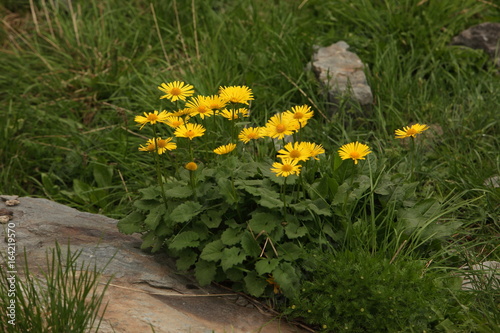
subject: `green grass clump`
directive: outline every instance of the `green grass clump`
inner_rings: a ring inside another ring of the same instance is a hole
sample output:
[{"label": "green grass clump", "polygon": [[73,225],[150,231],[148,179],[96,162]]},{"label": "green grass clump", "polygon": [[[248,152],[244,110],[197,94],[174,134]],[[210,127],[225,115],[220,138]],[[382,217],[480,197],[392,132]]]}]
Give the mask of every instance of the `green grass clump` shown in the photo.
[{"label": "green grass clump", "polygon": [[[34,263],[28,263],[26,252],[22,268],[24,274],[9,273],[7,259],[3,261],[0,273],[0,306],[5,310],[11,303],[15,305],[14,317],[8,317],[8,310],[2,312],[0,326],[3,332],[13,333],[36,332],[44,333],[53,332],[98,332],[102,317],[106,307],[103,303],[103,297],[110,280],[105,284],[103,289],[98,288],[101,282],[101,271],[84,263],[78,264],[77,260],[81,254],[81,250],[71,253],[69,245],[65,253],[56,242],[55,247],[47,252],[46,267],[39,267],[40,272],[33,274],[30,270]],[[39,273],[42,277],[35,275]]]}]

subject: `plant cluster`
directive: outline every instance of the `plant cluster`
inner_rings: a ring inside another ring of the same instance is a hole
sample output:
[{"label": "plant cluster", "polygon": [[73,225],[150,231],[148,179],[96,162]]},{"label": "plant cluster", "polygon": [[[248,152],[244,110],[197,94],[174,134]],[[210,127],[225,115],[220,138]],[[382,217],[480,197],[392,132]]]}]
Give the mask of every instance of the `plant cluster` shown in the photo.
[{"label": "plant cluster", "polygon": [[[119,222],[118,229],[127,234],[138,232],[143,234],[142,249],[151,248],[153,252],[165,248],[177,259],[177,267],[181,270],[194,269],[195,276],[202,285],[215,281],[231,281],[233,286],[255,296],[268,295],[274,291],[290,296],[297,294],[303,273],[301,266],[309,250],[320,248],[362,246],[371,251],[388,250],[394,253],[401,245],[412,244],[404,249],[410,252],[451,234],[459,225],[451,223],[435,224],[436,220],[448,212],[438,200],[419,198],[415,193],[416,185],[400,174],[386,169],[384,160],[378,160],[367,145],[357,142],[346,143],[335,153],[327,155],[322,145],[302,140],[302,130],[315,113],[307,106],[297,106],[288,111],[272,115],[264,126],[257,126],[249,121],[249,103],[253,98],[252,90],[245,86],[220,87],[218,95],[194,96],[193,86],[177,81],[158,86],[175,107],[172,111],[154,111],[134,118],[140,126],[151,125],[152,137],[138,149],[152,154],[159,184],[140,190],[142,198],[134,203],[135,210]],[[399,131],[412,138],[427,128],[417,124]],[[366,159],[367,165],[361,167],[358,162]]]}]

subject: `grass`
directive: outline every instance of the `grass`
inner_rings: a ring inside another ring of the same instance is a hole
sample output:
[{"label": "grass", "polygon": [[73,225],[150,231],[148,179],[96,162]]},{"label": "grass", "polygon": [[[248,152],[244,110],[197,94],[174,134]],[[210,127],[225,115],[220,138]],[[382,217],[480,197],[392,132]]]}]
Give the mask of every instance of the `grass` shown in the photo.
[{"label": "grass", "polygon": [[[46,266],[42,267],[28,262],[26,251],[23,265],[18,267],[19,275],[8,274],[5,268],[8,267],[6,258],[2,257],[2,268],[0,275],[2,282],[0,286],[0,303],[5,310],[14,300],[15,310],[15,318],[7,317],[7,310],[2,315],[2,331],[15,333],[20,332],[98,332],[102,317],[107,307],[103,303],[104,294],[110,281],[105,284],[104,289],[98,290],[102,271],[94,267],[77,262],[82,251],[71,252],[69,244],[65,252],[57,242],[54,248],[47,251]],[[12,278],[14,275],[14,288],[9,289],[8,278]],[[33,273],[31,272],[36,265],[40,271]]]},{"label": "grass", "polygon": [[[261,123],[271,115],[295,105],[307,104],[319,111],[307,134],[314,141],[323,143],[327,151],[334,152],[345,142],[358,140],[368,143],[376,151],[384,151],[390,165],[404,161],[405,147],[393,139],[394,130],[415,122],[433,125],[437,133],[422,154],[421,171],[418,176],[423,194],[444,201],[454,194],[463,204],[452,217],[465,223],[439,257],[449,266],[500,259],[498,237],[500,233],[500,189],[487,184],[487,180],[500,175],[500,127],[498,117],[500,101],[500,76],[487,55],[481,51],[448,45],[452,37],[471,25],[500,19],[500,8],[494,2],[474,0],[452,1],[371,1],[367,0],[307,1],[160,1],[83,1],[28,0],[22,1],[4,1],[0,8],[1,21],[0,38],[0,193],[45,197],[83,210],[120,218],[127,214],[140,189],[155,183],[154,171],[147,157],[137,153],[137,147],[144,139],[133,121],[135,115],[161,108],[156,86],[163,82],[179,80],[193,84],[201,94],[214,94],[213,87],[245,84],[252,88],[256,99],[252,104],[252,113]],[[346,41],[367,66],[365,71],[375,97],[370,114],[352,113],[357,106],[342,105],[336,114],[323,117],[329,106],[322,88],[305,68],[310,59],[314,45],[328,45],[339,40]],[[499,324],[495,299],[479,298],[479,306],[495,326]]]}]

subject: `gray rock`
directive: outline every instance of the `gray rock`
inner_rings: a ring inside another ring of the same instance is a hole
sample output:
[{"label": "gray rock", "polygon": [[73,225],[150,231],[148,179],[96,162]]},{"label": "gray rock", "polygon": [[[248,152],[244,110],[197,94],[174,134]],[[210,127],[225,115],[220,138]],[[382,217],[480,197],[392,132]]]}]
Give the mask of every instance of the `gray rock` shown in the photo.
[{"label": "gray rock", "polygon": [[485,288],[489,288],[497,290],[500,290],[500,262],[494,261],[486,261],[481,263],[473,265],[469,270],[469,267],[463,267],[470,272],[463,274],[462,290],[480,290]]},{"label": "gray rock", "polygon": [[340,41],[327,47],[319,47],[313,57],[311,66],[318,79],[329,91],[329,100],[335,104],[338,99],[344,95],[349,94],[351,98],[363,106],[367,106],[373,104],[373,95],[370,86],[368,85],[364,71],[364,65],[360,59],[355,53],[348,51],[349,46],[345,41]]},{"label": "gray rock", "polygon": [[[118,232],[116,220],[104,216],[81,212],[75,209],[44,199],[21,197],[18,205],[7,208],[13,213],[10,222],[15,224],[17,254],[17,265],[22,268],[23,248],[26,250],[31,272],[37,272],[37,265],[45,266],[47,249],[53,248],[56,240],[61,246],[61,250],[66,251],[66,243],[70,243],[72,253],[81,250],[79,266],[82,260],[92,268],[94,264],[104,271],[103,282],[114,276],[108,289],[105,294],[104,304],[109,303],[99,332],[133,333],[146,332],[168,333],[247,332],[306,332],[277,318],[263,307],[244,307],[236,304],[237,294],[216,286],[201,287],[187,275],[182,275],[175,271],[173,261],[165,255],[158,254],[152,255],[140,250],[141,239],[136,235],[124,235]],[[0,227],[0,252],[5,255],[8,246],[4,241],[4,229]],[[4,202],[0,202],[0,209],[7,209]]]},{"label": "gray rock", "polygon": [[481,49],[488,53],[497,66],[500,67],[500,23],[486,22],[469,28],[453,38],[451,44],[454,45],[461,45],[476,49]]}]

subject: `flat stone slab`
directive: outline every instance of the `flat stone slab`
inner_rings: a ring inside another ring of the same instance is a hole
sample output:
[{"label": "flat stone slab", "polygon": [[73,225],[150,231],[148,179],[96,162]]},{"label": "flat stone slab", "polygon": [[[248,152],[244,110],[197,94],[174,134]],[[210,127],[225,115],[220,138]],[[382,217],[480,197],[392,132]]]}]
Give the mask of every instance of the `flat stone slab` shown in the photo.
[{"label": "flat stone slab", "polygon": [[[280,320],[264,306],[252,299],[217,286],[201,287],[189,276],[176,273],[174,262],[163,254],[149,254],[140,250],[141,238],[137,235],[124,235],[119,232],[116,225],[118,221],[101,215],[87,213],[44,199],[26,197],[18,198],[20,204],[13,206],[7,206],[4,201],[12,197],[0,195],[0,210],[15,226],[18,267],[22,265],[23,249],[25,249],[31,270],[36,271],[35,266],[45,267],[47,250],[54,247],[56,239],[64,252],[69,241],[71,252],[82,251],[79,260],[93,267],[94,264],[104,272],[104,283],[110,276],[114,276],[105,294],[104,304],[109,301],[99,332],[133,333],[144,332],[173,333],[251,332],[274,333],[299,333],[307,331]],[[4,242],[5,232],[0,226],[0,250],[4,255],[8,246]]]}]

